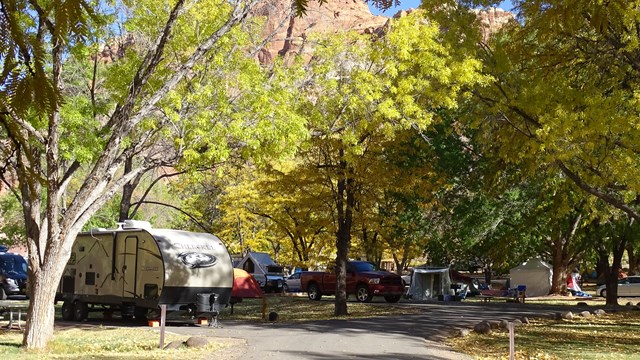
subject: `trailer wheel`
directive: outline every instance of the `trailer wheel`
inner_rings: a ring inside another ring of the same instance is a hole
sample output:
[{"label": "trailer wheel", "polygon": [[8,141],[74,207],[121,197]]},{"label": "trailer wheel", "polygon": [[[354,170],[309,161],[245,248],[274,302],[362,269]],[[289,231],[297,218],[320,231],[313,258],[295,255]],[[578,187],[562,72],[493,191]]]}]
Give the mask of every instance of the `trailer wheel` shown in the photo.
[{"label": "trailer wheel", "polygon": [[62,314],[62,319],[66,321],[70,321],[74,319],[74,306],[73,302],[69,300],[65,300],[62,306],[61,312]]},{"label": "trailer wheel", "polygon": [[134,315],[137,320],[146,320],[147,318],[147,314],[149,309],[142,307],[136,307],[135,309],[135,313]]},{"label": "trailer wheel", "polygon": [[315,301],[320,300],[322,296],[318,287],[317,284],[313,283],[310,283],[308,287],[308,298]]},{"label": "trailer wheel", "polygon": [[2,284],[0,284],[0,300],[5,300],[7,299],[7,295]]},{"label": "trailer wheel", "polygon": [[81,301],[76,301],[74,305],[74,320],[77,321],[82,321],[88,318],[88,305],[85,303]]}]

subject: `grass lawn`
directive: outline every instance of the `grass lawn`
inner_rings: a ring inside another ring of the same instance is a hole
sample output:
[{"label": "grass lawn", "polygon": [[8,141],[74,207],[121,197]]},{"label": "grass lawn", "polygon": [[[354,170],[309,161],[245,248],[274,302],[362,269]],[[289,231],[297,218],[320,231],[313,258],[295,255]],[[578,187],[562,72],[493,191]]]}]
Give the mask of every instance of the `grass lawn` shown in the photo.
[{"label": "grass lawn", "polygon": [[[603,315],[599,317],[581,318],[569,320],[530,319],[531,324],[515,328],[515,343],[516,359],[542,359],[546,360],[555,359],[640,359],[640,311],[626,311]],[[447,340],[447,344],[458,351],[471,355],[476,359],[509,359],[509,338],[507,330],[494,330],[490,335],[483,335],[472,333],[466,337]]]},{"label": "grass lawn", "polygon": [[[201,348],[192,348],[182,347],[177,349],[165,350],[159,349],[159,333],[148,329],[90,327],[92,328],[80,328],[56,331],[53,339],[46,350],[41,352],[27,351],[20,347],[22,340],[22,332],[16,331],[0,331],[0,358],[16,360],[26,359],[197,359],[208,358],[215,352],[231,345],[224,340],[209,339],[209,344]],[[165,344],[174,341],[185,341],[189,337],[166,333],[165,338]]]}]

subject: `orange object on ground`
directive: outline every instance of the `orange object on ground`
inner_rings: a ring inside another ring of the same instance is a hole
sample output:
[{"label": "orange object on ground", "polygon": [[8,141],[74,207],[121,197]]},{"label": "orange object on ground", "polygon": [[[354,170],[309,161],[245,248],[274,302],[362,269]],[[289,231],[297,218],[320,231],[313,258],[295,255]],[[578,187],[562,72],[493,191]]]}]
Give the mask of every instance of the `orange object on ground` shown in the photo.
[{"label": "orange object on ground", "polygon": [[234,279],[231,296],[238,298],[263,298],[263,293],[260,286],[253,276],[245,271],[241,269],[234,268]]}]

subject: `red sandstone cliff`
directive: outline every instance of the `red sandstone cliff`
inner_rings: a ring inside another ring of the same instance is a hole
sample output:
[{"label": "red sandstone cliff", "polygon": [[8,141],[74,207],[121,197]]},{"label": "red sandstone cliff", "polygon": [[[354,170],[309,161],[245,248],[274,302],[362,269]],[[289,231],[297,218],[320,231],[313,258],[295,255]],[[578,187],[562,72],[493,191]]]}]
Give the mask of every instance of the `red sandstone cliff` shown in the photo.
[{"label": "red sandstone cliff", "polygon": [[[263,36],[268,37],[267,46],[257,55],[261,63],[271,63],[276,56],[282,56],[286,58],[295,54],[311,54],[312,48],[304,42],[311,33],[334,33],[351,30],[363,33],[379,33],[391,19],[389,17],[372,15],[365,0],[328,0],[325,4],[321,5],[314,1],[310,1],[306,15],[302,17],[291,16],[291,3],[287,0],[266,0],[254,11],[254,15],[265,17],[266,21]],[[475,11],[482,26],[483,36],[485,41],[490,34],[496,31],[514,18],[513,14],[498,8]],[[398,12],[393,18],[402,17],[412,10]]]}]

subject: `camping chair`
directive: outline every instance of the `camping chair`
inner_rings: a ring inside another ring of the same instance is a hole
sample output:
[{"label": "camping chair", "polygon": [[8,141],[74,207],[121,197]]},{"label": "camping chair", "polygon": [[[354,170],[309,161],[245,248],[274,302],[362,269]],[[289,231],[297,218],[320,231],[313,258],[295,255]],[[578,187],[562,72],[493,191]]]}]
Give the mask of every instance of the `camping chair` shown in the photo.
[{"label": "camping chair", "polygon": [[456,284],[451,284],[450,287],[454,292],[454,296],[453,300],[456,301],[460,301],[465,299],[467,291],[467,286],[466,284],[462,284],[454,283]]}]

